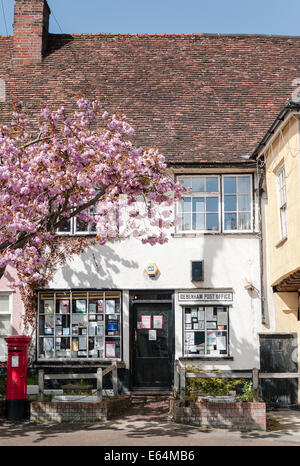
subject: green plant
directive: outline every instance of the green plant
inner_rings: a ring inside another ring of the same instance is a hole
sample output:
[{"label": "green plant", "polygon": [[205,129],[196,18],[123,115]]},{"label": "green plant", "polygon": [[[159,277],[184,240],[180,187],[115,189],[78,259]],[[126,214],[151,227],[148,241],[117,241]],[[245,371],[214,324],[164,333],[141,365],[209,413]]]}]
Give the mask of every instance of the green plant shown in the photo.
[{"label": "green plant", "polygon": [[242,388],[242,393],[238,395],[236,395],[235,400],[237,401],[248,402],[252,402],[253,400],[253,385],[251,381],[247,382],[245,382]]},{"label": "green plant", "polygon": [[245,383],[244,379],[240,379],[234,380],[216,377],[203,378],[199,377],[189,378],[188,377],[186,385],[186,400],[190,401],[194,401],[199,396],[227,396],[232,394],[232,391],[236,391],[239,387]]}]

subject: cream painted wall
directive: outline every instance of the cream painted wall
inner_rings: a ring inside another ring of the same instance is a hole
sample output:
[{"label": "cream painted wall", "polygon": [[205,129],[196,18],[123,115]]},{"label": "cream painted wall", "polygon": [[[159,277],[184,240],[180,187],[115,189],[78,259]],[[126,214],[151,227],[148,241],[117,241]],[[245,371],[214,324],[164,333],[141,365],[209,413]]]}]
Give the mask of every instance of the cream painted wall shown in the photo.
[{"label": "cream painted wall", "polygon": [[[287,275],[300,267],[300,251],[299,242],[300,220],[300,177],[299,154],[299,121],[297,117],[293,116],[288,121],[283,130],[278,135],[266,153],[266,178],[268,197],[268,219],[267,223],[268,231],[268,243],[270,266],[270,284],[274,285]],[[280,232],[279,215],[276,170],[284,161],[286,177],[287,213],[287,240],[280,244]]]}]

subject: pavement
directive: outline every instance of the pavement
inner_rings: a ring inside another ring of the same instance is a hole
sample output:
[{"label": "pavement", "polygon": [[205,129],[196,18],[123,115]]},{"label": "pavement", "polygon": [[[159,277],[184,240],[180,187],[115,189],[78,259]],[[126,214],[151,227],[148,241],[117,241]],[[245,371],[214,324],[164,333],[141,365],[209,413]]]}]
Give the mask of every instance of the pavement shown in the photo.
[{"label": "pavement", "polygon": [[267,431],[243,431],[224,429],[205,429],[197,427],[173,423],[169,419],[166,404],[158,403],[146,407],[140,406],[136,403],[120,418],[104,422],[87,424],[71,423],[56,423],[39,424],[28,421],[12,422],[0,417],[0,446],[86,446],[119,447],[125,446],[134,449],[140,447],[163,447],[232,446],[300,446],[300,410],[275,410],[267,413]]}]

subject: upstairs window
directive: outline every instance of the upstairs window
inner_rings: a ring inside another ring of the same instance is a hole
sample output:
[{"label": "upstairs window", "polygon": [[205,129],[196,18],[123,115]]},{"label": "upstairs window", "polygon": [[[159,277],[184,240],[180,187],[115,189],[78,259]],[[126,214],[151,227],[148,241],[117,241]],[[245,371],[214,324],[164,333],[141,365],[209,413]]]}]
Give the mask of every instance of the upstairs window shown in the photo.
[{"label": "upstairs window", "polygon": [[280,239],[283,239],[287,237],[287,213],[286,190],[286,185],[285,168],[283,164],[278,168],[276,175],[277,179],[278,198],[279,212],[280,234]]},{"label": "upstairs window", "polygon": [[11,336],[12,332],[11,319],[11,307],[10,302],[11,298],[11,294],[4,292],[0,292],[0,361],[7,361],[7,345],[5,341],[5,337]]},{"label": "upstairs window", "polygon": [[239,175],[237,176],[223,176],[223,195],[224,215],[223,219],[224,231],[251,231],[252,214],[251,187],[251,177],[248,175]]},{"label": "upstairs window", "polygon": [[219,177],[215,176],[201,176],[185,177],[183,176],[179,178],[185,188],[189,188],[190,192],[184,196],[184,200],[179,202],[179,214],[182,220],[180,228],[183,231],[188,231],[192,232],[197,231],[220,231],[220,196]]},{"label": "upstairs window", "polygon": [[251,232],[253,229],[253,210],[252,187],[252,175],[219,175],[197,176],[181,176],[177,179],[189,190],[184,196],[184,199],[178,203],[178,213],[182,221],[177,231],[184,232],[229,232]]},{"label": "upstairs window", "polygon": [[[96,223],[90,222],[86,222],[80,218],[78,217],[73,217],[69,219],[66,219],[64,223],[63,223],[56,232],[60,235],[81,235],[96,234]],[[93,212],[95,212],[95,208],[91,208],[89,213],[91,216]]]}]

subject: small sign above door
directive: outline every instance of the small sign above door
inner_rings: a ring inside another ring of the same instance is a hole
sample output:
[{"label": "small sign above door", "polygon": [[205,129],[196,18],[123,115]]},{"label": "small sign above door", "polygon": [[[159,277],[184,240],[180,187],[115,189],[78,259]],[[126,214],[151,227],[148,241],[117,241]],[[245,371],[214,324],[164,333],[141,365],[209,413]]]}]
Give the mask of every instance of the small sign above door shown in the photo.
[{"label": "small sign above door", "polygon": [[187,302],[191,301],[196,302],[205,302],[216,301],[220,302],[228,301],[232,301],[233,297],[233,293],[231,292],[179,292],[178,296],[178,300],[183,302]]}]

